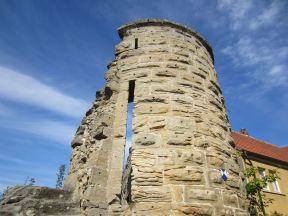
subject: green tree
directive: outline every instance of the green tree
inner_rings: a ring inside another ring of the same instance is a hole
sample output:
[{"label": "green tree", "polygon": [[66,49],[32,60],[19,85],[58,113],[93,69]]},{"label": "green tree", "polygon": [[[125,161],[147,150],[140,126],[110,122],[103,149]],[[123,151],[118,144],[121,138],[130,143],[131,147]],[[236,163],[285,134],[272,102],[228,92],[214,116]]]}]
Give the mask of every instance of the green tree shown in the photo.
[{"label": "green tree", "polygon": [[267,215],[265,209],[273,200],[272,199],[268,199],[263,192],[265,188],[267,188],[268,183],[271,183],[275,181],[279,178],[276,171],[272,171],[274,172],[269,174],[262,177],[257,177],[258,172],[258,168],[254,167],[252,162],[247,156],[245,152],[243,152],[237,151],[236,155],[239,157],[240,155],[244,159],[244,163],[249,166],[247,166],[244,171],[244,175],[247,177],[248,181],[246,185],[246,189],[248,198],[250,202],[249,209],[250,215],[252,216],[256,216],[260,215],[265,216]]},{"label": "green tree", "polygon": [[58,172],[56,175],[57,175],[56,188],[57,189],[61,189],[63,188],[63,184],[65,176],[66,167],[63,163],[62,165],[60,165]]},{"label": "green tree", "polygon": [[0,201],[3,200],[3,199],[7,193],[10,188],[8,185],[7,187],[0,192]]},{"label": "green tree", "polygon": [[34,185],[36,181],[35,178],[30,178],[29,181],[28,185],[31,186],[33,186]]},{"label": "green tree", "polygon": [[36,181],[35,178],[31,178],[28,176],[27,176],[24,182],[24,186],[28,185],[29,186],[33,186],[34,185]]}]

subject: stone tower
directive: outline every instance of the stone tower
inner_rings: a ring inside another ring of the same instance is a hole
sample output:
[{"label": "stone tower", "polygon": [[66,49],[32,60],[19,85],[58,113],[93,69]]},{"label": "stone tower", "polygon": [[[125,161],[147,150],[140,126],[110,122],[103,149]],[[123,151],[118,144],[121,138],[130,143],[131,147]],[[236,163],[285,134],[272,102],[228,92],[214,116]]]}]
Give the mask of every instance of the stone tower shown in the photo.
[{"label": "stone tower", "polygon": [[[119,28],[118,32],[122,40],[116,47],[114,61],[109,64],[105,77],[106,85],[102,90],[97,92],[96,101],[83,119],[72,143],[72,151],[70,171],[65,183],[65,188],[73,191],[73,199],[80,201],[82,215],[187,215],[209,215],[213,216],[228,215],[247,215],[246,207],[247,203],[241,170],[235,154],[234,144],[230,134],[230,127],[221,91],[214,66],[213,50],[201,35],[187,27],[170,21],[149,19],[130,23]],[[123,169],[124,153],[126,139],[127,107],[130,102],[134,104],[132,145],[127,165]],[[221,168],[229,172],[228,180],[224,181],[220,172]]]}]

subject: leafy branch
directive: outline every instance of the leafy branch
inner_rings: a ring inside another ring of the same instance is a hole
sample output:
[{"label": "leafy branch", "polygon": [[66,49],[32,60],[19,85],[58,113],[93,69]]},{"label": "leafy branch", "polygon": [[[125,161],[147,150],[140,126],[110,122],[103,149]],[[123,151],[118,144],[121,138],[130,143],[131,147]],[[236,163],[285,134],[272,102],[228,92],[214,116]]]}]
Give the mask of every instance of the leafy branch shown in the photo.
[{"label": "leafy branch", "polygon": [[246,152],[237,150],[236,153],[236,157],[242,157],[247,165],[244,171],[244,174],[248,180],[246,187],[247,195],[250,202],[249,209],[250,215],[253,216],[263,215],[264,216],[266,215],[265,209],[269,204],[273,202],[273,200],[266,197],[264,193],[263,192],[267,187],[268,184],[276,181],[279,177],[276,170],[264,176],[258,177],[257,178],[259,170],[254,166],[253,166],[252,162],[247,156]]}]

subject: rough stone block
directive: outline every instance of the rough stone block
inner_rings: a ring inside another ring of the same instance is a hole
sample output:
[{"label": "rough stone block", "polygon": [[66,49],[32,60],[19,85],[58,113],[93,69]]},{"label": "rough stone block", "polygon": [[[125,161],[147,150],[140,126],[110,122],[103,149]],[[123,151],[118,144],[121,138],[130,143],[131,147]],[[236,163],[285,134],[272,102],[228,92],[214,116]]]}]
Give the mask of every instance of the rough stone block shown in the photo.
[{"label": "rough stone block", "polygon": [[166,125],[166,121],[164,117],[150,117],[149,120],[149,128],[151,131],[156,130],[163,129]]},{"label": "rough stone block", "polygon": [[168,61],[174,62],[178,62],[183,64],[192,65],[193,65],[193,61],[190,59],[186,57],[182,56],[172,56],[168,58]]},{"label": "rough stone block", "polygon": [[184,94],[185,92],[182,87],[182,90],[181,87],[178,87],[174,85],[164,85],[166,86],[162,85],[158,85],[160,86],[152,86],[151,92],[154,94],[166,94],[164,93],[170,94],[168,93],[173,94]]},{"label": "rough stone block", "polygon": [[224,182],[221,176],[220,171],[221,170],[212,169],[214,170],[211,170],[208,172],[209,184],[213,185],[218,187],[223,186]]},{"label": "rough stone block", "polygon": [[167,141],[167,144],[170,145],[180,146],[191,145],[192,141],[192,136],[187,133],[181,134],[173,133],[169,133]]},{"label": "rough stone block", "polygon": [[171,207],[169,203],[165,202],[140,202],[135,204],[135,208],[133,212],[133,215],[146,216],[150,215],[157,216],[169,216]]},{"label": "rough stone block", "polygon": [[139,115],[141,116],[135,116],[133,120],[133,124],[132,127],[133,131],[135,134],[145,131],[148,127],[148,121],[147,117],[143,116]]},{"label": "rough stone block", "polygon": [[153,147],[157,147],[159,146],[160,138],[159,136],[153,133],[149,133],[141,132],[142,133],[135,134],[133,138],[133,143],[135,143],[135,148],[138,147],[149,147],[149,148]]},{"label": "rough stone block", "polygon": [[191,131],[195,127],[195,123],[193,119],[189,118],[181,117],[168,117],[166,118],[167,124],[167,129],[173,131]]},{"label": "rough stone block", "polygon": [[223,193],[223,197],[224,205],[230,206],[232,207],[236,207],[237,209],[238,205],[238,199],[237,194],[233,193],[233,191],[229,192],[228,190],[227,192]]},{"label": "rough stone block", "polygon": [[185,201],[189,203],[194,202],[204,201],[207,202],[213,202],[217,201],[218,198],[219,200],[220,194],[218,190],[204,189],[197,188],[189,186],[185,186],[184,191],[185,197]]},{"label": "rough stone block", "polygon": [[234,210],[235,209],[231,208],[220,207],[216,209],[216,215],[219,216],[234,216]]},{"label": "rough stone block", "polygon": [[178,165],[180,166],[166,166],[164,169],[164,182],[166,183],[175,184],[192,185],[196,185],[203,184],[204,182],[204,174],[201,168],[186,166],[182,166]]},{"label": "rough stone block", "polygon": [[132,145],[132,149],[133,153],[131,157],[131,160],[132,166],[141,167],[151,167],[155,165],[156,163],[156,154],[154,150],[148,149],[134,149]]},{"label": "rough stone block", "polygon": [[137,104],[134,111],[135,115],[148,114],[164,114],[168,112],[169,111],[169,107],[168,105],[156,104]]},{"label": "rough stone block", "polygon": [[147,167],[143,168],[138,168],[138,169],[133,171],[133,173],[132,180],[134,185],[143,186],[153,186],[162,185],[163,181],[163,176],[162,172],[163,172],[161,168],[153,167]]},{"label": "rough stone block", "polygon": [[167,70],[163,70],[155,71],[155,76],[162,77],[166,77],[171,79],[171,77],[175,77],[179,75],[178,74],[179,72],[174,70],[170,70],[166,69]]},{"label": "rough stone block", "polygon": [[169,165],[202,165],[204,162],[204,157],[203,152],[200,151],[195,149],[188,149],[190,150],[184,149],[166,149],[162,151],[159,151],[158,155],[160,164]]},{"label": "rough stone block", "polygon": [[182,186],[173,186],[175,185],[171,186],[172,200],[174,202],[183,202],[184,200],[184,187]]},{"label": "rough stone block", "polygon": [[132,186],[132,201],[135,202],[171,202],[172,199],[171,194],[170,188],[167,186]]},{"label": "rough stone block", "polygon": [[207,204],[174,204],[172,205],[173,213],[176,215],[183,216],[187,215],[204,216],[212,216],[213,214],[213,209],[211,205]]}]

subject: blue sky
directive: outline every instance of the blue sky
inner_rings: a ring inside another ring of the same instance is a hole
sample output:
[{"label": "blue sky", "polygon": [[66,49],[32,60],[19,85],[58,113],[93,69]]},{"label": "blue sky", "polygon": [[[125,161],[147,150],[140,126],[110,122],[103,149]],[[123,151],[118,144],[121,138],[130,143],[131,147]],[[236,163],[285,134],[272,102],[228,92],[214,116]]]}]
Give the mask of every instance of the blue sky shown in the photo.
[{"label": "blue sky", "polygon": [[252,136],[282,146],[287,145],[288,123],[288,27],[288,2],[284,0],[238,0],[203,0],[199,1],[187,0],[152,0],[104,0],[91,1],[65,0],[60,1],[38,0],[0,0],[0,157],[0,189],[8,185],[23,184],[27,176],[34,177],[38,185],[55,186],[57,170],[60,164],[68,164],[71,150],[70,143],[74,133],[85,112],[94,100],[96,90],[103,86],[106,66],[114,57],[114,46],[120,41],[116,29],[121,25],[140,18],[164,18],[190,26],[204,36],[214,48],[216,67],[233,129],[237,131],[244,126]]}]

